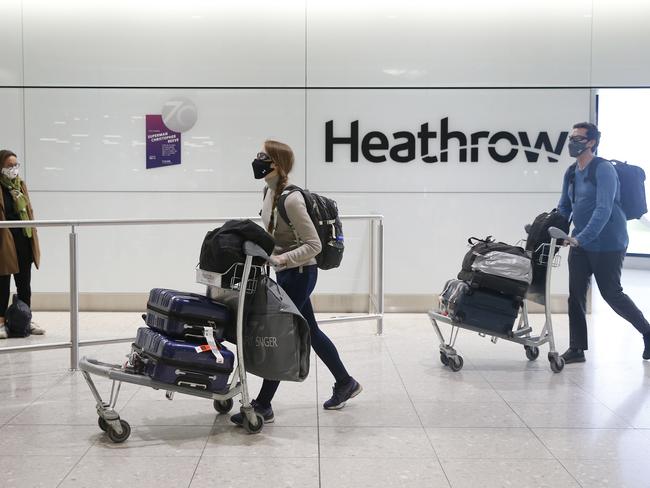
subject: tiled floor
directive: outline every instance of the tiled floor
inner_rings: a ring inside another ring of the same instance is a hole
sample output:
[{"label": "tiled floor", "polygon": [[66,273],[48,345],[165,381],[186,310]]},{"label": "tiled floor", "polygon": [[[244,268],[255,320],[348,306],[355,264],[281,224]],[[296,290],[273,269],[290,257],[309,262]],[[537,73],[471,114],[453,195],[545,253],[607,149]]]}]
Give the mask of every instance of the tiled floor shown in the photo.
[{"label": "tiled floor", "polygon": [[[457,345],[466,362],[463,371],[454,373],[440,365],[435,337],[425,314],[388,315],[383,337],[374,336],[372,323],[350,323],[323,327],[336,343],[349,370],[364,385],[364,392],[341,411],[324,411],[320,406],[330,393],[332,378],[322,363],[314,361],[310,377],[302,384],[283,384],[274,403],[276,422],[254,437],[231,425],[227,416],[215,414],[209,401],[179,395],[170,403],[162,393],[125,384],[119,404],[120,413],[134,428],[129,441],[114,446],[97,427],[93,400],[80,374],[67,372],[68,352],[59,350],[0,355],[0,485],[4,487],[244,487],[516,487],[650,487],[650,362],[641,361],[642,339],[599,300],[590,319],[591,345],[587,363],[567,366],[561,374],[551,373],[543,351],[536,363],[527,361],[522,347],[501,341],[494,345],[475,334],[462,331]],[[83,314],[83,338],[129,335],[140,322],[137,314]],[[627,290],[650,317],[649,273],[625,272]],[[66,314],[40,313],[36,319],[49,329],[47,340],[66,340]],[[83,354],[117,362],[128,349],[127,343],[82,349]],[[567,317],[557,314],[554,322],[560,350],[567,345]],[[260,382],[253,377],[254,393]]]}]

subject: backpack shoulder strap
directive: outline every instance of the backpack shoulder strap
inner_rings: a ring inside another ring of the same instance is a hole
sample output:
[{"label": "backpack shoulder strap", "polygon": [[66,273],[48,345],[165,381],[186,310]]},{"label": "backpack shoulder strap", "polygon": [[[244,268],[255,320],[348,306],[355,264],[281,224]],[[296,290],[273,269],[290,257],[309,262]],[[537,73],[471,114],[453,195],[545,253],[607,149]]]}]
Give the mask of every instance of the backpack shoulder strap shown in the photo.
[{"label": "backpack shoulder strap", "polygon": [[285,202],[287,197],[292,193],[298,191],[302,193],[302,189],[295,185],[289,185],[285,187],[278,201],[277,210],[282,219],[290,226],[293,227],[286,211]]},{"label": "backpack shoulder strap", "polygon": [[598,167],[602,161],[608,161],[604,159],[596,156],[592,161],[589,166],[587,175],[586,179],[592,183],[595,187],[597,185],[596,172]]}]

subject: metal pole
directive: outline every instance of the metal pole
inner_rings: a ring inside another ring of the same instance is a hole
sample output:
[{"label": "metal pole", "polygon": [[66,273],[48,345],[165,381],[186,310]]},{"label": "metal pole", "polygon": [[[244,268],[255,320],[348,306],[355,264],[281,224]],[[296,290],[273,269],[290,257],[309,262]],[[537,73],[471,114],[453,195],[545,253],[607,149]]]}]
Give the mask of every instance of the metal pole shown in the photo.
[{"label": "metal pole", "polygon": [[384,296],[384,237],[383,218],[378,221],[378,235],[377,239],[378,243],[377,262],[378,278],[377,276],[378,290],[377,298],[378,304],[378,308],[377,312],[381,316],[377,320],[377,335],[383,335]]},{"label": "metal pole", "polygon": [[79,313],[78,276],[77,259],[78,261],[77,235],[75,231],[75,226],[73,225],[69,236],[70,266],[70,341],[71,345],[70,360],[70,370],[74,371],[78,369],[79,350]]},{"label": "metal pole", "polygon": [[376,313],[376,288],[376,257],[377,253],[376,248],[376,241],[375,237],[376,231],[375,229],[376,225],[375,220],[371,220],[369,228],[370,238],[370,269],[369,292],[368,314]]}]

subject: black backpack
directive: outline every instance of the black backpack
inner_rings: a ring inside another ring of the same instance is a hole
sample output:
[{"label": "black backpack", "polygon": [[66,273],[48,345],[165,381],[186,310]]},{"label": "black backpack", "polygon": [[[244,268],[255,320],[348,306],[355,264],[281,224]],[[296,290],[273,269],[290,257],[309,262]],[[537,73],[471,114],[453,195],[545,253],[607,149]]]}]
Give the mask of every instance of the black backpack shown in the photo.
[{"label": "black backpack", "polygon": [[[551,240],[548,230],[551,227],[556,227],[568,233],[570,225],[568,220],[555,208],[549,212],[544,212],[537,216],[534,220],[528,231],[528,235],[525,249],[534,253],[538,251],[539,247],[543,244],[549,244]],[[558,244],[562,245],[563,241],[559,239]]]},{"label": "black backpack", "polygon": [[[621,198],[620,204],[628,220],[638,219],[648,212],[646,197],[645,184],[644,184],[646,177],[644,170],[640,167],[616,160],[611,161],[619,177]],[[587,180],[597,185],[596,177],[595,177],[598,164],[602,161],[607,161],[602,158],[596,157],[589,165],[588,169]],[[570,168],[569,181],[570,185],[575,185],[575,174],[577,163],[573,163]]]},{"label": "black backpack", "polygon": [[[259,245],[270,255],[273,251],[275,243],[273,237],[263,228],[251,220],[247,219],[228,220],[224,225],[207,233],[202,244],[199,263],[199,268],[203,270],[222,274],[229,270],[234,263],[244,263],[245,256],[242,248],[244,241],[251,241]],[[253,264],[261,266],[265,262],[259,258],[254,258]]]},{"label": "black backpack", "polygon": [[284,221],[293,229],[285,208],[285,200],[292,192],[299,191],[303,196],[307,210],[319,237],[322,247],[321,251],[316,257],[318,268],[324,270],[332,269],[340,266],[344,250],[344,238],[337,205],[335,201],[294,185],[289,185],[283,191],[278,202],[278,212]]},{"label": "black backpack", "polygon": [[17,297],[18,296],[14,294],[12,304],[7,308],[5,317],[7,329],[10,337],[18,337],[22,338],[30,336],[31,332],[31,327],[32,313],[28,305]]}]

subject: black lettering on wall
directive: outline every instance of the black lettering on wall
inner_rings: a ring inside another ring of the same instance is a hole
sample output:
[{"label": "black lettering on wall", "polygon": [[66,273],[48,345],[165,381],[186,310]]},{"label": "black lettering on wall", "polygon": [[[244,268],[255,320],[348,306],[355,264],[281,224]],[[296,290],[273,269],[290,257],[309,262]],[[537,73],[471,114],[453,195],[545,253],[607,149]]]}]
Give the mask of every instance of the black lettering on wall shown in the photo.
[{"label": "black lettering on wall", "polygon": [[459,162],[467,162],[467,138],[464,133],[457,131],[448,132],[448,117],[446,117],[441,120],[441,145],[440,162],[448,162],[448,142],[452,139],[457,139],[460,147],[459,154]]},{"label": "black lettering on wall", "polygon": [[[403,138],[407,140],[400,144],[393,146],[390,150],[390,157],[394,162],[405,163],[413,161],[415,158],[415,136],[411,132],[403,131],[393,133],[393,137],[397,140]],[[405,151],[406,155],[400,155],[400,153]]]},{"label": "black lettering on wall", "polygon": [[[549,154],[555,154],[559,156],[565,145],[568,136],[568,132],[564,131],[560,133],[558,140],[555,146],[552,145],[548,132],[544,131],[539,133],[536,141],[534,147],[537,151],[525,150],[525,154],[528,162],[537,162],[542,147],[547,153],[548,162],[558,162],[558,159],[551,156]],[[520,132],[518,133],[522,146],[530,148],[530,140],[527,132]]]},{"label": "black lettering on wall", "polygon": [[[381,150],[385,151],[389,146],[388,139],[384,133],[377,131],[372,131],[364,136],[361,146],[363,157],[370,162],[376,163],[385,162],[387,157],[384,155],[377,156],[372,154],[371,151],[376,150]],[[373,139],[378,139],[380,142],[372,142]]]},{"label": "black lettering on wall", "polygon": [[478,162],[479,156],[479,150],[478,145],[481,138],[489,138],[489,131],[479,131],[471,134],[471,145],[472,145],[470,157],[470,162]]},{"label": "black lettering on wall", "polygon": [[333,148],[334,144],[350,144],[350,160],[355,163],[358,162],[359,138],[358,120],[351,122],[351,135],[348,137],[334,137],[333,132],[333,120],[331,120],[326,122],[326,138],[325,145],[326,149],[325,160],[327,162],[333,162]]},{"label": "black lettering on wall", "polygon": [[496,161],[502,163],[506,163],[512,161],[518,155],[518,150],[515,146],[506,155],[502,155],[497,152],[495,145],[502,139],[506,140],[514,146],[518,145],[518,141],[514,135],[505,131],[501,131],[494,134],[489,140],[489,146],[488,150],[491,157]]},{"label": "black lettering on wall", "polygon": [[422,160],[427,163],[436,163],[438,160],[436,156],[429,156],[429,139],[434,139],[438,136],[436,131],[429,131],[429,123],[425,123],[421,125],[420,130],[417,134],[417,136],[420,141],[420,152],[422,156]]}]

